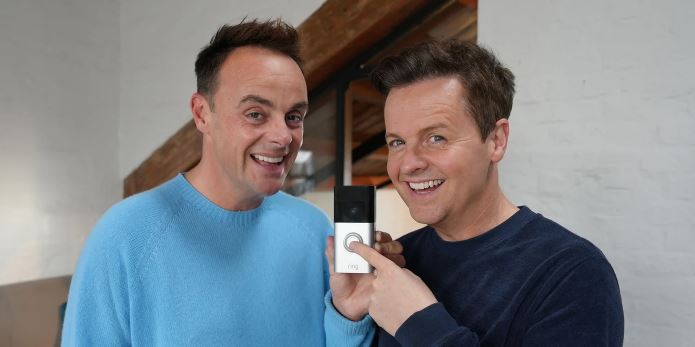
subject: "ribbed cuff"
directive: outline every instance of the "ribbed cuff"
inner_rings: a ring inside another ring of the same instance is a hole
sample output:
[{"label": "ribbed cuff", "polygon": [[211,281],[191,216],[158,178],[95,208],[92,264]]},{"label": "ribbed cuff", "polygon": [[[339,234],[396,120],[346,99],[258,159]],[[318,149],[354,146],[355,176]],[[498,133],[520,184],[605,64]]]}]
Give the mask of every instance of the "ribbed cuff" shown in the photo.
[{"label": "ribbed cuff", "polygon": [[330,318],[329,323],[341,331],[349,335],[364,335],[374,329],[374,323],[371,316],[367,315],[359,321],[353,321],[343,316],[335,307],[332,302],[332,294],[330,290],[325,294],[324,300],[326,307],[326,318]]},{"label": "ribbed cuff", "polygon": [[329,289],[324,298],[326,308],[324,316],[324,326],[326,334],[326,346],[332,347],[341,346],[347,347],[364,346],[371,346],[376,331],[376,327],[371,317],[367,315],[359,321],[352,321],[344,317],[337,311],[332,302],[332,295]]},{"label": "ribbed cuff", "polygon": [[454,320],[441,303],[435,303],[412,315],[400,326],[395,335],[396,340],[403,346],[428,346],[433,344],[439,340],[455,331],[458,327],[458,323]]}]

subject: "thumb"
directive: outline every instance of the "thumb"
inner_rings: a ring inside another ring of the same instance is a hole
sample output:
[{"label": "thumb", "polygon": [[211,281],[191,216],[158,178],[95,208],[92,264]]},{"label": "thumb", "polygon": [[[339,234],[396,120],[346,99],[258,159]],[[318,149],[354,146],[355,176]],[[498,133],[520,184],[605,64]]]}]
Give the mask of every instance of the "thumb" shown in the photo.
[{"label": "thumb", "polygon": [[329,272],[331,275],[335,272],[334,267],[334,236],[328,236],[327,239],[325,252],[329,267]]}]

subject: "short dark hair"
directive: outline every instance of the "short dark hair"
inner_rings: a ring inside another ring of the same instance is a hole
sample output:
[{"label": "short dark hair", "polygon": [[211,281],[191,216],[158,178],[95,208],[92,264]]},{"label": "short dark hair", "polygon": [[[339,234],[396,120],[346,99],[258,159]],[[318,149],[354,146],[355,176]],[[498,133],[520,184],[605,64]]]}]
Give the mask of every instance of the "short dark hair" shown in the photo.
[{"label": "short dark hair", "polygon": [[301,67],[300,48],[298,34],[295,28],[279,19],[263,21],[253,20],[249,21],[245,19],[236,25],[222,25],[211,39],[209,44],[200,51],[195,62],[195,71],[197,79],[197,91],[207,97],[210,102],[217,88],[217,76],[221,66],[232,51],[238,47],[253,46],[264,48],[287,56],[294,60]]},{"label": "short dark hair", "polygon": [[441,42],[435,41],[420,44],[405,50],[394,56],[388,57],[381,61],[372,72],[371,77],[374,84],[382,93],[387,94],[393,88],[407,85],[431,78],[455,76],[462,84],[467,107],[476,122],[483,140],[492,132],[497,121],[502,118],[508,118],[511,112],[515,89],[514,82],[514,76],[510,70],[501,64],[492,52],[473,43],[453,39]]}]

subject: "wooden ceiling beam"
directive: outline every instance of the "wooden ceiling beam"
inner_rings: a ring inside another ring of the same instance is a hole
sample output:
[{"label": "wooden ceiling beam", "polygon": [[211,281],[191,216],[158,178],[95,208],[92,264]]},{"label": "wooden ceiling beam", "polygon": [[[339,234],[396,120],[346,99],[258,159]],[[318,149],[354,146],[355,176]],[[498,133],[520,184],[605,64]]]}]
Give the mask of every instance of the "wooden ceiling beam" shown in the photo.
[{"label": "wooden ceiling beam", "polygon": [[359,80],[353,81],[350,85],[350,89],[353,95],[353,100],[377,106],[383,107],[386,97],[380,92],[372,85],[371,81],[367,80]]},{"label": "wooden ceiling beam", "polygon": [[180,172],[187,171],[197,164],[200,159],[202,146],[202,137],[195,126],[194,121],[189,121],[162,145],[149,156],[141,165],[128,175],[124,181],[124,197],[152,188],[170,179]]}]

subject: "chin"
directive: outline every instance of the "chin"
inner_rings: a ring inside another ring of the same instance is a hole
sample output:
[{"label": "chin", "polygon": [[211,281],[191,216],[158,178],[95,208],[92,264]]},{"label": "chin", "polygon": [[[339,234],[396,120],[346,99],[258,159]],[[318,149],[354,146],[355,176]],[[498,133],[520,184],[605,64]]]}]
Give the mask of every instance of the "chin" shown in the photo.
[{"label": "chin", "polygon": [[434,211],[424,211],[420,208],[410,209],[410,214],[413,219],[417,222],[422,224],[431,225],[438,223],[442,219],[440,215]]},{"label": "chin", "polygon": [[258,191],[265,196],[269,196],[274,194],[281,190],[284,182],[284,179],[283,181],[275,183],[269,184],[269,183],[262,185],[258,187]]}]

